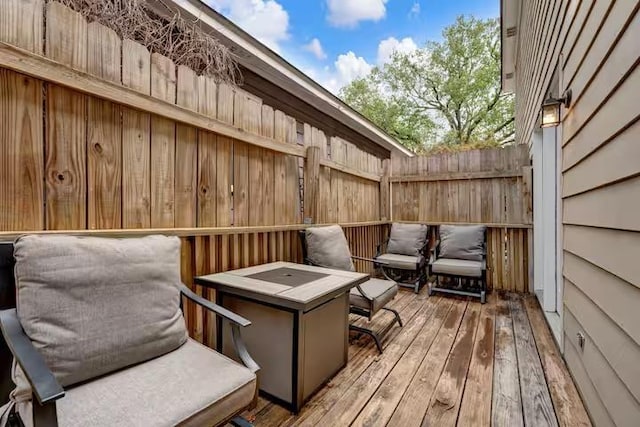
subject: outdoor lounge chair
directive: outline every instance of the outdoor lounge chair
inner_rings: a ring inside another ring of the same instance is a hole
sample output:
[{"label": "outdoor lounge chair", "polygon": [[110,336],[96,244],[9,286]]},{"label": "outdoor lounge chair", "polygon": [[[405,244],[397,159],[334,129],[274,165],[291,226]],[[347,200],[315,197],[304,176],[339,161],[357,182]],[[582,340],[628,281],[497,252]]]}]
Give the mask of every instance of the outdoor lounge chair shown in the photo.
[{"label": "outdoor lounge chair", "polygon": [[385,244],[386,251],[382,254],[381,247],[378,248],[378,253],[375,258],[376,264],[381,270],[386,278],[395,282],[402,286],[413,288],[415,293],[419,292],[421,286],[427,282],[429,252],[428,225],[419,224],[393,223],[391,229],[389,238]]},{"label": "outdoor lounge chair", "polygon": [[[16,385],[3,413],[10,425],[43,426],[212,426],[230,422],[235,425],[251,425],[237,415],[256,404],[258,367],[248,354],[240,336],[240,328],[250,325],[249,321],[197,295],[180,282],[180,240],[176,237],[154,236],[126,239],[33,235],[20,237],[14,244],[16,308],[0,311],[0,323],[2,332],[14,357],[13,380]],[[244,366],[189,338],[182,312],[182,296],[229,321],[237,353]]]},{"label": "outdoor lounge chair", "polygon": [[[305,264],[341,270],[355,271],[352,259],[374,262],[374,260],[351,255],[347,240],[342,229],[339,225],[321,227],[312,227],[300,232]],[[394,319],[379,335],[387,333],[396,322],[402,327],[402,321],[397,311],[387,307],[386,304],[394,298],[399,290],[396,282],[372,278],[366,282],[350,290],[350,312],[371,319],[379,310],[385,310],[394,314]],[[379,352],[382,353],[382,347],[379,336],[373,330],[355,325],[348,325],[351,330],[371,336],[375,343]]]},{"label": "outdoor lounge chair", "polygon": [[[482,303],[486,303],[486,227],[482,225],[465,226],[443,225],[439,227],[439,235],[434,258],[430,264],[430,274],[436,275],[436,284],[429,288],[430,295],[434,292],[440,292],[461,295],[479,297]],[[440,286],[440,277],[450,277],[455,279],[457,284],[456,288]],[[463,288],[462,280],[469,283],[475,282],[474,289]]]}]

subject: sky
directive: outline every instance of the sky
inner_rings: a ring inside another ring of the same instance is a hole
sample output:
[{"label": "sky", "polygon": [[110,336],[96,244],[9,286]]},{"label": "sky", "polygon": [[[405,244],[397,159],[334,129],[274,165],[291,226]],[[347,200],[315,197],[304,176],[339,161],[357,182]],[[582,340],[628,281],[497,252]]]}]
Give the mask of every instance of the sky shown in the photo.
[{"label": "sky", "polygon": [[484,18],[499,17],[499,0],[203,0],[208,4],[312,78],[335,94],[352,80],[367,75],[374,66],[385,64],[395,51],[406,53],[424,45],[427,40],[439,40],[443,29],[455,21],[456,16],[463,14]]}]

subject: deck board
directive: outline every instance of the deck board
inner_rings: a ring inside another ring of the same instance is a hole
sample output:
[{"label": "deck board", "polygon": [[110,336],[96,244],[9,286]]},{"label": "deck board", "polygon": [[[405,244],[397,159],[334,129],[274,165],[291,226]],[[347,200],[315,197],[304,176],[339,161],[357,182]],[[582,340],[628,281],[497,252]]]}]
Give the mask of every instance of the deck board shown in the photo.
[{"label": "deck board", "polygon": [[[403,289],[390,306],[399,311],[405,323],[403,329],[395,325],[382,340],[384,353],[379,355],[369,337],[353,338],[350,343],[348,365],[339,373],[306,404],[297,416],[261,397],[257,408],[244,415],[258,426],[417,426],[426,425],[521,426],[550,425],[590,425],[588,417],[567,370],[542,321],[543,315],[534,299],[515,294],[491,295],[485,305],[459,298],[440,296],[427,297],[425,292],[417,295]],[[376,330],[382,330],[391,319],[390,313],[381,313],[370,322],[353,317],[358,324],[366,324]]]}]

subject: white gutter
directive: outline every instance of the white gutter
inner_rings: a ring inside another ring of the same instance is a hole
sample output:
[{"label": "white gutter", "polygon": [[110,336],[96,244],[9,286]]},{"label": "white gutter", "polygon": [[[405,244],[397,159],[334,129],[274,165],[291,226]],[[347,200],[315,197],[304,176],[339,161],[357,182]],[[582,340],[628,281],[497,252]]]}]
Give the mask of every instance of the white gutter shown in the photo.
[{"label": "white gutter", "polygon": [[403,146],[393,138],[285,60],[244,31],[199,0],[172,0],[183,16],[195,18],[207,27],[215,31],[215,36],[235,53],[240,64],[292,94],[379,145],[391,151],[397,151],[408,156],[414,156],[413,152]]}]

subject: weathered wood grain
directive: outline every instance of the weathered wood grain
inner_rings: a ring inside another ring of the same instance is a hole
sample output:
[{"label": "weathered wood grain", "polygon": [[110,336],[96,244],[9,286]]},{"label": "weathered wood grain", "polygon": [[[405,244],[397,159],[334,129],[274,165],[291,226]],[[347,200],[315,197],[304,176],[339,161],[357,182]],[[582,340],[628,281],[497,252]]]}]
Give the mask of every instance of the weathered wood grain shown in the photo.
[{"label": "weathered wood grain", "polygon": [[387,376],[355,420],[353,426],[365,426],[378,424],[383,425],[390,419],[403,394],[427,353],[450,310],[452,304],[451,300],[442,300],[438,304],[433,316],[426,322],[417,336],[392,370]]},{"label": "weathered wood grain", "polygon": [[322,419],[318,421],[318,425],[350,425],[357,416],[360,410],[375,392],[423,328],[426,322],[430,320],[437,306],[436,301],[428,300],[412,319],[411,323],[402,329],[395,339],[392,345],[388,346],[380,357],[370,365],[368,369],[355,381],[343,396]]},{"label": "weathered wood grain", "polygon": [[[45,214],[43,180],[44,149],[43,132],[43,84],[38,80],[3,69],[0,69],[0,150],[0,224],[0,230],[38,230],[44,227]],[[5,0],[0,11],[0,41],[14,44],[35,53],[42,54],[43,44],[43,0]]]},{"label": "weathered wood grain", "polygon": [[457,422],[460,426],[491,426],[491,399],[493,388],[493,374],[495,319],[495,294],[490,294],[487,304],[481,306],[479,323],[473,347],[473,354],[470,363]]},{"label": "weathered wood grain", "polygon": [[[87,150],[88,228],[96,229],[122,228],[122,135],[121,106],[110,102],[89,97],[87,120]],[[88,24],[87,50],[88,54],[87,71],[91,74],[106,80],[121,83],[121,40],[114,31],[96,22]]]},{"label": "weathered wood grain", "polygon": [[535,297],[525,297],[524,303],[534,337],[537,350],[542,364],[559,425],[563,427],[574,426],[591,426],[590,420],[576,388],[575,384],[571,381],[571,377],[555,343],[540,307]]},{"label": "weathered wood grain", "polygon": [[42,112],[42,84],[34,79],[6,70],[0,69],[0,136],[0,207],[0,230],[36,230],[44,228],[44,208],[43,173],[44,153]]},{"label": "weathered wood grain", "polygon": [[[153,115],[151,121],[151,227],[175,227],[175,183],[176,135],[175,122]],[[173,103],[176,99],[176,71],[173,62],[164,56],[154,53],[151,57],[151,96]]]},{"label": "weathered wood grain", "polygon": [[[122,113],[122,228],[149,228],[151,224],[151,116],[147,113],[123,107]],[[122,81],[124,85],[147,95],[151,94],[151,59],[148,50],[143,46],[126,38],[122,44]]]},{"label": "weathered wood grain", "polygon": [[429,406],[433,394],[456,336],[466,308],[467,302],[456,301],[454,304],[436,338],[413,378],[387,425],[392,426],[420,426]]},{"label": "weathered wood grain", "polygon": [[496,324],[493,392],[491,425],[499,427],[524,426],[521,392],[519,382],[518,364],[513,327],[510,313],[508,300],[499,298],[496,304]]},{"label": "weathered wood grain", "polygon": [[[198,133],[196,128],[177,123],[176,128],[175,153],[175,216],[174,223],[176,227],[195,227],[197,222],[197,176],[198,168],[193,166],[198,165],[198,145],[197,141]],[[176,104],[191,110],[197,111],[199,104],[198,96],[199,92],[198,78],[194,71],[184,66],[179,66],[177,71],[176,98]]]},{"label": "weathered wood grain", "polygon": [[423,420],[423,424],[445,426],[455,426],[468,373],[469,365],[473,352],[474,342],[479,319],[480,307],[476,304],[469,304],[465,313],[454,343],[433,395],[427,412]]},{"label": "weathered wood grain", "polygon": [[[202,227],[207,226],[212,227],[217,225],[217,166],[218,136],[211,132],[200,130],[198,132],[198,149],[197,160],[198,164],[197,173],[197,226]],[[215,118],[217,114],[217,85],[213,79],[205,76],[199,76],[198,81],[198,89],[199,93],[198,102],[198,112]]]},{"label": "weathered wood grain", "polygon": [[[46,229],[85,229],[87,224],[87,176],[86,151],[87,131],[86,127],[87,111],[87,100],[86,96],[65,88],[48,84],[47,90],[45,114],[46,126],[45,146],[46,160],[45,172],[46,186]],[[46,4],[46,57],[77,70],[87,71],[87,23],[81,15],[55,2]]]},{"label": "weathered wood grain", "polygon": [[523,411],[526,425],[545,426],[559,426],[557,421],[545,376],[526,312],[523,306],[521,297],[512,295],[509,301],[510,310],[513,322],[521,391]]}]

